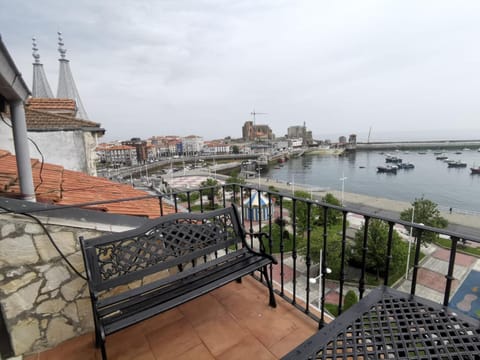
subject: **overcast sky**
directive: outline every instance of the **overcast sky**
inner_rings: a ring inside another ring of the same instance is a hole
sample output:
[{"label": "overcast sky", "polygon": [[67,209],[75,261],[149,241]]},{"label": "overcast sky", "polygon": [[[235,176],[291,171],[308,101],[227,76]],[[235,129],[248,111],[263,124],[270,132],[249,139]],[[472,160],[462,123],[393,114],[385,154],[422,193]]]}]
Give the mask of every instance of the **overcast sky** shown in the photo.
[{"label": "overcast sky", "polygon": [[371,140],[380,139],[390,133],[406,136],[430,138],[439,131],[439,137],[480,138],[480,1],[362,0],[163,0],[109,1],[88,0],[76,1],[0,0],[0,35],[27,83],[31,87],[32,73],[31,37],[36,36],[42,62],[52,89],[56,94],[58,78],[57,30],[62,31],[68,59],[83,103],[91,120],[101,123],[107,132],[105,138],[109,140],[158,135],[199,135],[207,139],[241,136],[241,128],[253,109],[268,114],[256,116],[257,124],[269,124],[277,136],[285,135],[288,126],[306,124],[316,138],[323,139],[332,135],[358,133],[360,140],[365,139],[371,127]]}]

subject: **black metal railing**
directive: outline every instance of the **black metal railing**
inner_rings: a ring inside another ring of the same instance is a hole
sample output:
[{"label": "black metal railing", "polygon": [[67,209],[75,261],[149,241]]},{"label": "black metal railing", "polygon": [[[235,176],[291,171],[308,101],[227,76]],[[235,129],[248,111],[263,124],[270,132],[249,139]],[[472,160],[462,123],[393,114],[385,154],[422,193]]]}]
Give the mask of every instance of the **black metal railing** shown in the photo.
[{"label": "black metal railing", "polygon": [[[372,286],[368,285],[369,269],[367,262],[369,251],[368,244],[369,228],[373,220],[380,220],[388,225],[385,256],[385,266],[382,270],[383,285],[395,286],[392,282],[391,266],[395,226],[400,225],[415,231],[412,270],[409,274],[410,294],[418,295],[417,282],[421,265],[422,236],[428,232],[448,237],[450,253],[447,272],[443,274],[446,278],[442,304],[448,306],[451,296],[455,264],[459,241],[465,242],[480,243],[480,237],[427,226],[360,210],[348,207],[329,204],[319,200],[300,198],[289,193],[270,191],[243,184],[228,184],[155,195],[117,200],[80,204],[55,208],[47,207],[36,212],[76,208],[115,202],[157,198],[162,216],[168,207],[176,212],[206,211],[219,207],[226,207],[233,203],[238,205],[243,223],[248,232],[264,231],[269,235],[265,247],[278,259],[278,264],[270,267],[270,274],[274,279],[276,293],[291,304],[317,321],[320,328],[324,325],[327,312],[326,281],[334,282],[338,292],[338,299],[335,304],[339,315],[343,312],[344,305],[343,301],[347,288],[354,288],[361,299]],[[353,213],[363,220],[361,239],[361,255],[360,268],[356,270],[357,277],[347,276],[350,269],[347,263],[348,250],[355,240],[348,236],[349,222],[347,217]],[[334,275],[329,275],[328,267],[331,260],[329,247],[332,243],[332,235],[329,231],[328,219],[334,215],[341,223],[339,237],[338,270]],[[311,297],[312,288],[310,278],[319,278],[318,299],[316,306],[312,305],[315,301]],[[322,249],[318,264],[312,254],[313,246]],[[250,241],[252,246],[258,246],[259,239],[251,236]],[[321,237],[313,235],[321,228]],[[319,268],[319,274],[314,270]]]}]

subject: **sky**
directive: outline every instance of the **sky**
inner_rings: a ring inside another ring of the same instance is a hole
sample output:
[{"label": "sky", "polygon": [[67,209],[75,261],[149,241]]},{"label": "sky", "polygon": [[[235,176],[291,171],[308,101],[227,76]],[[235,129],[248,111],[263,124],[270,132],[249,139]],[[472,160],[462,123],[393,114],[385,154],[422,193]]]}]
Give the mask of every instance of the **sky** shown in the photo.
[{"label": "sky", "polygon": [[288,127],[305,124],[317,140],[358,133],[359,141],[365,140],[370,132],[370,141],[392,138],[430,139],[435,138],[480,139],[480,1],[445,0],[344,0],[91,0],[67,1],[51,0],[0,0],[0,35],[28,85],[32,82],[32,36],[36,37],[40,56],[52,90],[56,94],[58,77],[57,31],[61,31],[73,75],[84,106],[91,120],[99,123],[106,130],[105,141],[168,135],[198,135],[207,140],[227,137],[240,138],[244,121],[253,121],[252,112],[265,113],[255,117],[256,124],[269,124],[277,137],[285,135]]}]

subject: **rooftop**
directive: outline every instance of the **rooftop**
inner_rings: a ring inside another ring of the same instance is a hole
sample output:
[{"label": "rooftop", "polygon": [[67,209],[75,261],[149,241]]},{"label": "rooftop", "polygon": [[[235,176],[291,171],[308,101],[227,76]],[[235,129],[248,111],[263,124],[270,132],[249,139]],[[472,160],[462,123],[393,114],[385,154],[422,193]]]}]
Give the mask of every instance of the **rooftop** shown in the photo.
[{"label": "rooftop", "polygon": [[91,121],[79,119],[72,116],[57,114],[45,111],[46,110],[38,110],[26,107],[26,115],[27,127],[29,131],[56,130],[67,130],[88,129],[92,131],[104,133],[105,131],[99,124]]},{"label": "rooftop", "polygon": [[[263,285],[251,278],[245,277],[241,284],[234,282],[187,303],[113,335],[107,339],[107,353],[111,359],[253,359],[258,360],[279,359],[316,332],[318,327],[317,323],[277,296],[277,308],[273,309],[268,304],[268,295]],[[64,342],[52,350],[28,356],[24,360],[87,359],[100,359],[100,353],[94,344],[94,332]]]},{"label": "rooftop", "polygon": [[[138,190],[127,184],[122,184],[103,178],[91,176],[77,171],[67,170],[60,166],[42,162],[37,159],[31,159],[32,170],[37,201],[60,205],[74,205],[89,202],[109,201],[129,197],[144,197],[149,195],[144,191]],[[157,199],[149,198],[124,202],[104,203],[100,205],[92,205],[87,208],[116,214],[133,215],[153,218],[160,215],[160,207]],[[20,194],[20,189],[17,171],[16,157],[9,152],[0,149],[0,196],[17,198]],[[173,208],[163,203],[163,214],[174,212]]]}]

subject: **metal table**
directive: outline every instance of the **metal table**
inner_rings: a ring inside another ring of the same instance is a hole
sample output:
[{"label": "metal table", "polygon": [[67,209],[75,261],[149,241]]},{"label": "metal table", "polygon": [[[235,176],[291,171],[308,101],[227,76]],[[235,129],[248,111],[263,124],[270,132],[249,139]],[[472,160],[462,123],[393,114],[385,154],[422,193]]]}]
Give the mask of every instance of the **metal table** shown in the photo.
[{"label": "metal table", "polygon": [[332,322],[323,328],[283,358],[284,360],[303,359],[468,359],[480,360],[480,321],[454,312],[449,308],[425,299],[382,286],[373,290],[369,294]]}]

